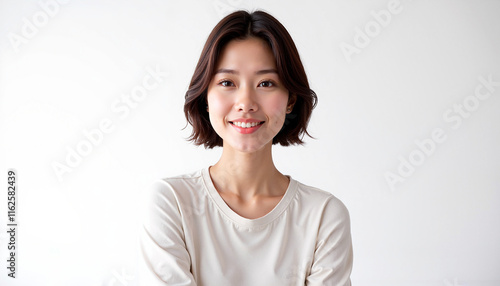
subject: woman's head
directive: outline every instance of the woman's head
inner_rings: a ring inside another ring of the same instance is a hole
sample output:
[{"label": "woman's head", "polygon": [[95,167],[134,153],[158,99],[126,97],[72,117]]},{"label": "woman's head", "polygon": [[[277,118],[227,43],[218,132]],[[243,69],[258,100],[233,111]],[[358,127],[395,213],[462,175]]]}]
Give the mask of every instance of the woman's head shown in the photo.
[{"label": "woman's head", "polygon": [[212,148],[216,146],[222,146],[223,140],[213,129],[207,109],[207,95],[210,84],[213,80],[223,51],[227,44],[234,40],[243,40],[251,38],[261,39],[269,48],[274,58],[277,74],[281,83],[288,92],[288,101],[293,108],[287,116],[285,123],[277,134],[272,140],[272,144],[279,144],[286,146],[293,144],[303,144],[301,137],[305,134],[310,136],[306,130],[312,110],[315,106],[317,101],[316,94],[310,89],[306,75],[297,50],[293,41],[283,25],[270,15],[261,11],[250,13],[243,11],[236,11],[223,19],[218,23],[209,36],[203,49],[185,98],[184,112],[188,121],[193,127],[193,131],[189,139],[197,145],[203,144],[206,148]]}]

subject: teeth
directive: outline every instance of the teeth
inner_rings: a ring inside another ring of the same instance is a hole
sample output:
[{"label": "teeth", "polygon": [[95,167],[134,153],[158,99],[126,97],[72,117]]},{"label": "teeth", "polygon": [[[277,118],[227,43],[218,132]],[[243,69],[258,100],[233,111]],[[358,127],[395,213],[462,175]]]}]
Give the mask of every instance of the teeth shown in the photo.
[{"label": "teeth", "polygon": [[260,124],[260,122],[245,123],[239,122],[233,122],[232,124],[242,128],[248,128],[256,126]]}]

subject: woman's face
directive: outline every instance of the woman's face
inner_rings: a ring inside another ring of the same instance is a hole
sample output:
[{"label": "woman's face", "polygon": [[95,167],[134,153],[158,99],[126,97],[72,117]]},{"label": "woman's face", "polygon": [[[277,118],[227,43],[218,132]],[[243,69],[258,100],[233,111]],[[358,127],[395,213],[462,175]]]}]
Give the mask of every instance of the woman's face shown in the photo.
[{"label": "woman's face", "polygon": [[272,145],[272,140],[282,128],[287,111],[288,91],[280,81],[276,68],[274,57],[270,48],[263,40],[256,38],[250,38],[243,40],[231,40],[222,51],[214,77],[210,83],[207,96],[210,121],[215,131],[223,140],[223,148],[233,148],[242,152],[255,152],[268,145]]}]

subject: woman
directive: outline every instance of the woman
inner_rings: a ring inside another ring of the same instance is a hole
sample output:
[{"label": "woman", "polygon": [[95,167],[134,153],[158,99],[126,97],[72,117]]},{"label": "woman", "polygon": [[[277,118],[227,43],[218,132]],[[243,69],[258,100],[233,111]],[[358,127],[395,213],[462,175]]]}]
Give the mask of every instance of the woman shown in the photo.
[{"label": "woman", "polygon": [[351,240],[349,214],[343,203],[330,193],[301,183],[279,172],[273,164],[272,145],[278,143],[284,146],[304,143],[300,138],[305,134],[310,115],[316,104],[316,95],[309,87],[304,69],[293,41],[284,27],[273,16],[261,11],[252,12],[237,11],[222,19],[212,31],[204,47],[185,98],[185,114],[194,131],[189,139],[208,148],[223,146],[221,159],[214,165],[189,174],[159,180],[151,185],[147,212],[142,230],[141,245],[144,267],[141,277],[144,285],[351,285],[350,278],[353,258]]}]

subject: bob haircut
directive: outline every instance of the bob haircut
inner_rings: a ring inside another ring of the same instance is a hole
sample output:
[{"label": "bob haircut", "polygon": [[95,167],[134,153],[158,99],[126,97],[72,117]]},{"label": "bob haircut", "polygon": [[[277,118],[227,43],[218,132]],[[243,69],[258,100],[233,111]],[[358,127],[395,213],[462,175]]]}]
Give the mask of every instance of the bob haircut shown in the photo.
[{"label": "bob haircut", "polygon": [[187,120],[193,127],[192,135],[186,140],[193,141],[195,145],[203,145],[210,149],[217,146],[223,146],[223,140],[215,131],[211,125],[207,108],[207,94],[209,85],[214,75],[222,50],[226,44],[233,40],[243,40],[251,37],[255,37],[264,40],[270,47],[274,56],[279,78],[289,92],[289,104],[295,98],[295,102],[292,112],[286,115],[285,123],[282,128],[272,141],[273,145],[278,143],[285,147],[291,144],[305,144],[302,140],[304,133],[313,138],[306,130],[311,114],[317,103],[317,97],[314,91],[310,89],[307,77],[296,47],[291,37],[283,25],[271,15],[262,11],[249,12],[241,10],[232,13],[223,18],[214,28],[205,43],[185,97],[184,112]]}]

